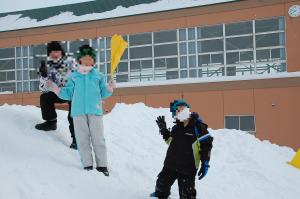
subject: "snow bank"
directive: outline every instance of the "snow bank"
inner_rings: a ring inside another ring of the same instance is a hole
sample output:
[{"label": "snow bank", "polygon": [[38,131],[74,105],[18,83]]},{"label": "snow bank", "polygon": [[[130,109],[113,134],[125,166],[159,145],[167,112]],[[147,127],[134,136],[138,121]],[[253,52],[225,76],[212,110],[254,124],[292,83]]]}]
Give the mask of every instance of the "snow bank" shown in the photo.
[{"label": "snow bank", "polygon": [[113,10],[100,13],[95,13],[78,16],[74,16],[72,12],[63,12],[56,16],[51,17],[47,19],[40,21],[35,20],[28,17],[21,17],[21,15],[8,15],[4,17],[0,18],[0,31],[5,31],[21,29],[62,24],[78,22],[94,20],[105,19],[132,15],[148,13],[170,10],[200,6],[227,2],[234,1],[236,0],[162,0],[152,3],[135,5],[127,8],[120,6]]},{"label": "snow bank", "polygon": [[[154,190],[156,176],[162,167],[167,147],[159,134],[154,120],[159,115],[165,115],[169,127],[172,123],[172,119],[168,110],[163,108],[157,109],[147,107],[143,104],[126,105],[122,104],[117,104],[112,111],[104,117],[105,131],[108,149],[109,167],[112,175],[108,178],[94,170],[89,172],[82,169],[77,151],[69,149],[70,139],[68,130],[67,111],[58,111],[58,130],[50,132],[41,132],[34,129],[36,123],[41,122],[40,109],[33,106],[4,105],[0,107],[0,158],[0,199],[37,199],[70,198],[74,199],[91,198],[120,199],[137,199],[148,198],[147,195]],[[230,130],[210,130],[215,139],[212,153],[211,166],[207,177],[196,183],[199,198],[221,199],[235,199],[239,198],[248,199],[293,199],[299,197],[300,171],[286,164],[294,155],[294,151],[287,147],[280,147],[267,141],[260,141],[253,136],[240,131]],[[177,185],[173,185],[172,198],[178,198]]]}]

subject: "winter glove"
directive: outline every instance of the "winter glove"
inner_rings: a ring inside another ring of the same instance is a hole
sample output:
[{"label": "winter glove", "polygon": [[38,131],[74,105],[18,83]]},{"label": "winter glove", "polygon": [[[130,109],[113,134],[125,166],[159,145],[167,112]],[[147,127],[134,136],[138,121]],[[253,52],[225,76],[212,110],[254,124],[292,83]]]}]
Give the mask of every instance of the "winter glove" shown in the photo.
[{"label": "winter glove", "polygon": [[160,132],[163,136],[164,141],[165,140],[168,140],[170,136],[170,132],[167,128],[165,120],[165,116],[161,116],[157,117],[157,118],[156,122],[159,128]]},{"label": "winter glove", "polygon": [[167,129],[167,128],[165,120],[165,116],[161,116],[157,117],[157,118],[156,122],[158,126],[160,131],[163,129]]},{"label": "winter glove", "polygon": [[56,94],[58,94],[60,92],[60,88],[53,82],[49,80],[48,79],[45,83],[46,88],[48,88],[48,90],[54,92]]},{"label": "winter glove", "polygon": [[209,161],[204,161],[203,163],[202,161],[201,167],[198,173],[199,179],[200,180],[204,177],[205,177],[207,173],[210,166],[209,165]]},{"label": "winter glove", "polygon": [[42,77],[47,77],[48,74],[46,73],[48,73],[47,70],[46,62],[45,61],[41,61],[41,65],[39,69],[39,72]]},{"label": "winter glove", "polygon": [[116,88],[116,81],[115,80],[111,80],[108,82],[107,89],[108,91],[112,93],[114,88]]}]

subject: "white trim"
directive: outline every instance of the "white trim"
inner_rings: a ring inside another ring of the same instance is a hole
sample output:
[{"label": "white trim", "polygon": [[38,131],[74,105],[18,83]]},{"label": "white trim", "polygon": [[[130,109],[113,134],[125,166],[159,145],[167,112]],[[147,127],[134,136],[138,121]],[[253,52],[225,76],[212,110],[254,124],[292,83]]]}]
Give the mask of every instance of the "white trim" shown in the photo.
[{"label": "white trim", "polygon": [[117,88],[122,88],[139,87],[154,86],[169,85],[190,84],[202,83],[223,82],[244,81],[254,80],[273,79],[289,78],[298,77],[300,78],[300,72],[278,72],[280,73],[267,74],[263,74],[263,75],[259,74],[244,76],[223,76],[212,78],[213,77],[192,78],[181,79],[171,80],[156,81],[140,82],[133,82],[117,83]]}]

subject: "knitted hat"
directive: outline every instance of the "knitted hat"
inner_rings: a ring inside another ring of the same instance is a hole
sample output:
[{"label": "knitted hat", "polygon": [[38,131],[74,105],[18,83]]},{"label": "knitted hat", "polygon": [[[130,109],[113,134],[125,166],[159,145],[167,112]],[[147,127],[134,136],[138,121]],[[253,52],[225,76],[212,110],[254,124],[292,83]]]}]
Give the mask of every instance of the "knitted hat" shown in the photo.
[{"label": "knitted hat", "polygon": [[83,45],[79,48],[79,52],[76,54],[76,58],[79,62],[80,58],[81,58],[87,55],[91,57],[91,59],[92,57],[95,62],[96,60],[96,53],[94,49],[88,45]]},{"label": "knitted hat", "polygon": [[170,103],[170,112],[172,113],[172,117],[175,117],[177,108],[180,106],[185,106],[189,108],[190,108],[190,106],[185,100],[181,99],[177,100],[174,100],[174,101]]},{"label": "knitted hat", "polygon": [[62,56],[65,56],[65,52],[64,50],[58,41],[52,41],[48,43],[47,46],[47,56],[49,56],[49,54],[53,51],[60,51],[62,52]]}]

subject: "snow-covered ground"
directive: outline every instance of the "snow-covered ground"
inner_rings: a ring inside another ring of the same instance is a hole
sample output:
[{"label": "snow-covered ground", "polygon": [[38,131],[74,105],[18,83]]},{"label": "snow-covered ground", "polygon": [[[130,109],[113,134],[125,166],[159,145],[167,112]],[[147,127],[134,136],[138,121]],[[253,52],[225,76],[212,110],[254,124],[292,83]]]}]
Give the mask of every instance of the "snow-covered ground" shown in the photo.
[{"label": "snow-covered ground", "polygon": [[36,19],[32,19],[28,17],[22,17],[21,14],[13,15],[9,15],[0,18],[0,32],[5,31],[37,27],[78,22],[94,20],[105,19],[132,15],[148,13],[170,10],[200,6],[234,1],[236,0],[160,0],[153,3],[149,3],[141,4],[133,6],[127,8],[120,6],[113,10],[100,13],[94,13],[78,16],[75,15],[71,12],[63,12],[58,15],[45,19],[41,21],[37,21]]},{"label": "snow-covered ground", "polygon": [[[41,122],[40,109],[33,106],[4,105],[0,107],[0,199],[51,199],[58,198],[69,199],[97,198],[110,199],[141,199],[148,198],[148,194],[154,190],[156,176],[162,167],[167,147],[158,133],[158,129],[154,120],[159,115],[166,115],[168,126],[173,123],[168,109],[154,109],[141,104],[128,105],[122,104],[117,104],[111,113],[104,116],[105,131],[108,149],[109,167],[112,175],[108,178],[96,171],[83,171],[77,151],[69,149],[70,139],[68,130],[67,111],[58,111],[58,130],[50,132],[41,132],[34,129],[36,123]],[[214,138],[214,147],[212,152],[211,167],[207,176],[202,180],[196,182],[198,193],[198,198],[207,199],[295,199],[300,197],[300,171],[286,163],[292,158],[295,152],[287,147],[280,147],[267,141],[261,141],[250,135],[238,130],[210,130]],[[178,198],[176,183],[172,190],[172,198]]]}]

